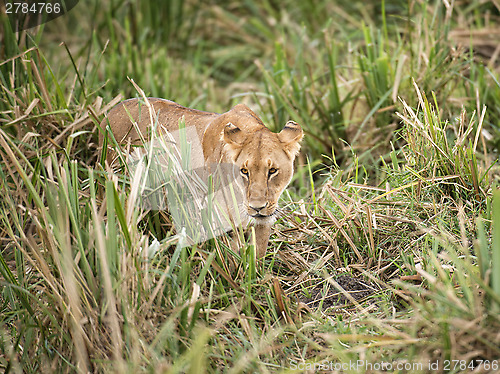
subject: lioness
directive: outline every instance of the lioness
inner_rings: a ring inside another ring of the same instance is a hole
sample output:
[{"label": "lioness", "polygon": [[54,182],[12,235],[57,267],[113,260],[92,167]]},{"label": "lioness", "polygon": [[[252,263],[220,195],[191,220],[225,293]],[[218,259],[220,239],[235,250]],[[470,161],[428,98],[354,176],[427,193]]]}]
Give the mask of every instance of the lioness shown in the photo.
[{"label": "lioness", "polygon": [[[101,129],[106,129],[109,122],[109,128],[118,143],[123,144],[141,145],[142,139],[148,139],[152,123],[157,121],[159,131],[178,131],[180,118],[184,118],[186,127],[194,126],[201,141],[201,149],[192,150],[204,158],[205,164],[216,163],[231,163],[238,166],[244,187],[245,212],[244,224],[253,223],[256,235],[256,253],[259,258],[265,256],[272,224],[275,220],[278,199],[292,178],[294,160],[300,148],[300,143],[303,137],[303,131],[297,123],[289,121],[279,133],[272,133],[251,109],[241,103],[225,113],[221,114],[201,111],[184,107],[172,101],[148,97],[149,107],[154,109],[154,120],[139,98],[124,101],[113,108],[101,124]],[[111,163],[116,154],[108,149],[107,161]],[[102,147],[105,136],[101,131],[98,144]],[[132,118],[137,124],[132,124]]]}]

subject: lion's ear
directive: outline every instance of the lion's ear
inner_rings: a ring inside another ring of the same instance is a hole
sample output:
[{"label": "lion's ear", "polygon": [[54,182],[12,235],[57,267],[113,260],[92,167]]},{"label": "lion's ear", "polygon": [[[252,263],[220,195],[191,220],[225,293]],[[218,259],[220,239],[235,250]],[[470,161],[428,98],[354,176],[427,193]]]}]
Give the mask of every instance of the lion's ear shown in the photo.
[{"label": "lion's ear", "polygon": [[282,130],[278,135],[279,140],[284,144],[290,154],[294,156],[299,152],[300,148],[300,143],[304,135],[302,129],[300,125],[293,121],[288,121],[285,126]]},{"label": "lion's ear", "polygon": [[224,133],[223,137],[225,142],[228,144],[235,146],[239,146],[243,145],[245,138],[244,140],[244,135],[242,131],[236,126],[229,122],[224,128]]}]

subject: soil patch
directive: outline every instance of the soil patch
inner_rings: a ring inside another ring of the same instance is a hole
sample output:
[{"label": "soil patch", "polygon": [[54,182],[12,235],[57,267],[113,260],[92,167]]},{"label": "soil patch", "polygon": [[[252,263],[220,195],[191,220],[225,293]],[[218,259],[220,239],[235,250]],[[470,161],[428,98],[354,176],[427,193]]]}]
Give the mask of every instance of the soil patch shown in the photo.
[{"label": "soil patch", "polygon": [[[343,289],[339,289],[336,285],[329,283],[326,289],[323,281],[309,290],[310,297],[304,297],[301,301],[305,303],[311,308],[316,309],[321,305],[323,310],[333,307],[341,306],[345,306],[353,303],[352,299],[358,302],[360,302],[378,292],[380,288],[362,279],[356,278],[349,274],[343,274],[335,278],[335,282]],[[346,293],[351,296],[349,297],[345,294]]]}]

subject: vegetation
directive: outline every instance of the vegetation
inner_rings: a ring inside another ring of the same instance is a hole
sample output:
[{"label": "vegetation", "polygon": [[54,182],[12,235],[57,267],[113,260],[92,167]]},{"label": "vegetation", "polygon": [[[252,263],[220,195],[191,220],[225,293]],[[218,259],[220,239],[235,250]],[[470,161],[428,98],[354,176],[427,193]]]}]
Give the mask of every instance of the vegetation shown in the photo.
[{"label": "vegetation", "polygon": [[[497,160],[500,141],[500,11],[497,1],[291,1],[145,1],[82,1],[66,15],[29,31],[14,33],[2,11],[0,30],[0,368],[9,373],[70,372],[231,372],[307,372],[334,370],[341,372],[441,372],[496,371],[500,362],[500,199]],[[282,199],[282,215],[275,227],[267,257],[256,264],[251,242],[238,253],[232,253],[225,237],[183,248],[166,212],[149,212],[138,208],[133,182],[110,175],[97,150],[98,125],[107,111],[123,98],[140,96],[133,82],[149,96],[168,98],[189,107],[221,113],[240,101],[250,105],[275,132],[290,118],[303,125],[306,135],[294,180]]]}]

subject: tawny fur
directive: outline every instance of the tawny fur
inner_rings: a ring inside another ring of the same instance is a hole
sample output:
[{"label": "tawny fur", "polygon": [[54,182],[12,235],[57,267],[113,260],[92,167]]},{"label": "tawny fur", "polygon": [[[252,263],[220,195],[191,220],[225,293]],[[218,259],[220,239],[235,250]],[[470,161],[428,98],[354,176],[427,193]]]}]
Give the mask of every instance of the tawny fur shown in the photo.
[{"label": "tawny fur", "polygon": [[[184,117],[186,127],[194,126],[201,141],[202,149],[192,150],[205,160],[205,164],[216,163],[233,163],[242,171],[241,176],[246,197],[244,202],[247,214],[243,223],[253,222],[256,234],[257,254],[259,258],[265,255],[279,197],[291,180],[293,173],[293,162],[300,148],[303,132],[300,126],[292,121],[288,122],[280,133],[273,133],[265,126],[255,113],[242,103],[223,114],[211,113],[183,107],[174,102],[162,99],[148,98],[152,113],[141,99],[132,99],[124,101],[112,109],[101,124],[101,129],[106,129],[107,124],[119,144],[142,145],[142,139],[149,140],[152,123],[157,123],[159,131],[174,131],[178,129],[179,120]],[[112,163],[117,154],[109,149],[107,157],[107,162]],[[104,133],[100,132],[99,143],[102,148],[104,140]],[[137,122],[138,133],[132,121]]]}]

